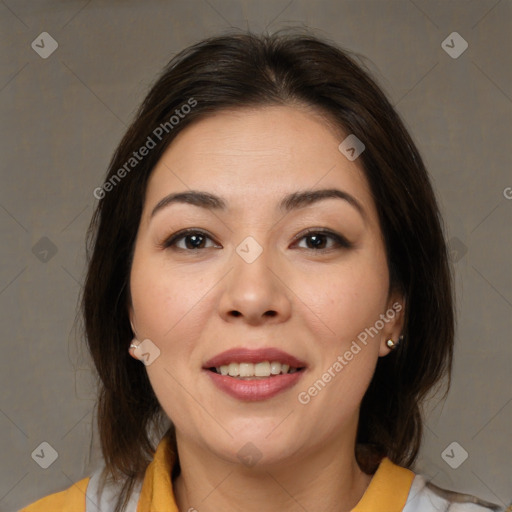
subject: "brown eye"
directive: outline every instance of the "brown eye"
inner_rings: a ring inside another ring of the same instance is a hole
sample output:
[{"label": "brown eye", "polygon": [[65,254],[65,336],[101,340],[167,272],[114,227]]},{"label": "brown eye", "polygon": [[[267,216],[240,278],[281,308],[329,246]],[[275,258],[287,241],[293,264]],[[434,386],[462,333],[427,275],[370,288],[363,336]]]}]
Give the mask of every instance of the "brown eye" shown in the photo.
[{"label": "brown eye", "polygon": [[161,246],[165,248],[170,248],[172,247],[181,250],[195,251],[200,249],[204,249],[212,247],[220,247],[214,244],[211,246],[206,245],[208,240],[213,241],[211,237],[207,233],[197,230],[189,229],[187,230],[178,232],[166,240]]},{"label": "brown eye", "polygon": [[299,241],[306,240],[306,247],[301,247],[308,250],[317,251],[327,251],[338,248],[349,248],[353,245],[345,238],[335,232],[312,230],[298,237]]},{"label": "brown eye", "polygon": [[[351,248],[352,244],[343,236],[330,231],[320,230],[310,230],[310,231],[297,237],[299,247],[315,252],[329,251],[341,248]],[[187,229],[174,234],[161,244],[161,247],[166,249],[171,248],[184,251],[197,251],[201,249],[216,248],[222,247],[215,243],[209,234],[201,230],[191,229]],[[303,239],[306,245],[301,247]],[[209,246],[207,242],[211,242]]]}]

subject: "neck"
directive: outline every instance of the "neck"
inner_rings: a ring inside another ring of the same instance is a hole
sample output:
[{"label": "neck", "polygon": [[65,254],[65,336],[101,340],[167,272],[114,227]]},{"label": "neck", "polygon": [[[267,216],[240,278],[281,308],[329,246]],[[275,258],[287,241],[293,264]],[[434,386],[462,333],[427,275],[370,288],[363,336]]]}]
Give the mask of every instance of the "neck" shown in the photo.
[{"label": "neck", "polygon": [[323,444],[310,453],[290,457],[286,460],[264,465],[257,464],[252,467],[231,463],[221,459],[216,455],[201,448],[178,441],[178,450],[180,459],[181,473],[176,479],[173,486],[178,508],[185,511],[216,512],[222,510],[227,512],[243,510],[249,512],[257,512],[264,510],[270,512],[317,510],[328,512],[347,512],[353,509],[359,502],[370,482],[371,476],[364,473],[357,464],[354,453],[354,443],[347,444],[336,441]]}]

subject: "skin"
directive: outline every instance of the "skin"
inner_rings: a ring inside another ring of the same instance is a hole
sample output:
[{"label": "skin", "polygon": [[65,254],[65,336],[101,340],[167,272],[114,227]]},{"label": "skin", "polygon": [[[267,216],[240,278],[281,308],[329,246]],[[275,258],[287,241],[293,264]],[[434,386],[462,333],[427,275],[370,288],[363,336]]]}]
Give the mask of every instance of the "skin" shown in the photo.
[{"label": "skin", "polygon": [[[390,353],[385,340],[399,338],[404,318],[398,313],[307,405],[300,404],[297,393],[307,390],[349,348],[353,340],[402,298],[389,292],[388,268],[377,213],[366,179],[357,161],[351,162],[337,149],[345,135],[306,107],[275,106],[219,112],[186,128],[177,136],[154,169],[148,183],[130,277],[132,326],[137,340],[150,339],[161,353],[146,369],[159,402],[175,425],[182,472],[173,484],[179,510],[219,511],[351,510],[361,498],[371,480],[356,464],[354,449],[360,403],[372,377],[378,359]],[[214,386],[202,366],[209,358],[233,347],[277,347],[308,363],[299,384],[267,400],[245,403],[227,395]],[[330,198],[285,214],[275,207],[283,196],[292,192],[333,187],[351,194],[363,207],[364,215],[345,200]],[[229,206],[226,212],[209,210],[188,204],[171,204],[150,217],[154,206],[167,194],[194,189],[222,196]],[[340,247],[328,236],[317,250],[310,237],[294,239],[308,228],[321,228],[341,234],[353,244],[352,248]],[[176,246],[161,247],[169,236],[187,227],[207,231],[200,249],[194,249],[190,237],[178,240]],[[254,262],[248,264],[235,250],[248,235],[254,238],[264,250]],[[250,441],[262,457],[253,467],[245,466],[237,456],[238,451]]]}]

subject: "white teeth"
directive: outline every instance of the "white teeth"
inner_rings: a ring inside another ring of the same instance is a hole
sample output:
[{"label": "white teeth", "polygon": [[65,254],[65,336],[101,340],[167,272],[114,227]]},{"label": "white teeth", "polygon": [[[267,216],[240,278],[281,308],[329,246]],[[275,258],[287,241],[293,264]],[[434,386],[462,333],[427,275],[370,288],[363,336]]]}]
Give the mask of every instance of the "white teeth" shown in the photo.
[{"label": "white teeth", "polygon": [[258,377],[269,377],[270,375],[270,363],[268,362],[262,362],[254,365],[254,375]]},{"label": "white teeth", "polygon": [[240,363],[239,366],[239,373],[240,377],[250,377],[255,375],[254,372],[254,364],[250,363]]},{"label": "white teeth", "polygon": [[275,362],[275,361],[271,363],[271,374],[274,375],[278,375],[281,371],[281,365],[279,362]]},{"label": "white teeth", "polygon": [[268,362],[270,361],[263,361],[254,364],[252,363],[230,363],[227,365],[221,365],[220,367],[216,367],[216,372],[222,375],[228,375],[232,377],[246,378],[249,377],[270,377],[271,375],[275,375],[291,373],[298,371],[297,368],[292,368],[287,364],[282,364],[276,361]]}]

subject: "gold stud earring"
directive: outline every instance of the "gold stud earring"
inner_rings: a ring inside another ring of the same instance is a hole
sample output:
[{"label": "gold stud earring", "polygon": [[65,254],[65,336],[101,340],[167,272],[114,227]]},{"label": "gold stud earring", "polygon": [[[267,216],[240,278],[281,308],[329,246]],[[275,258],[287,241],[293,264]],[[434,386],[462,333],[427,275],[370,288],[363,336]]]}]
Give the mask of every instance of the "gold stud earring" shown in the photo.
[{"label": "gold stud earring", "polygon": [[400,335],[399,339],[396,342],[391,339],[388,339],[386,342],[387,347],[391,349],[392,350],[394,350],[399,346],[403,339],[403,335]]}]

